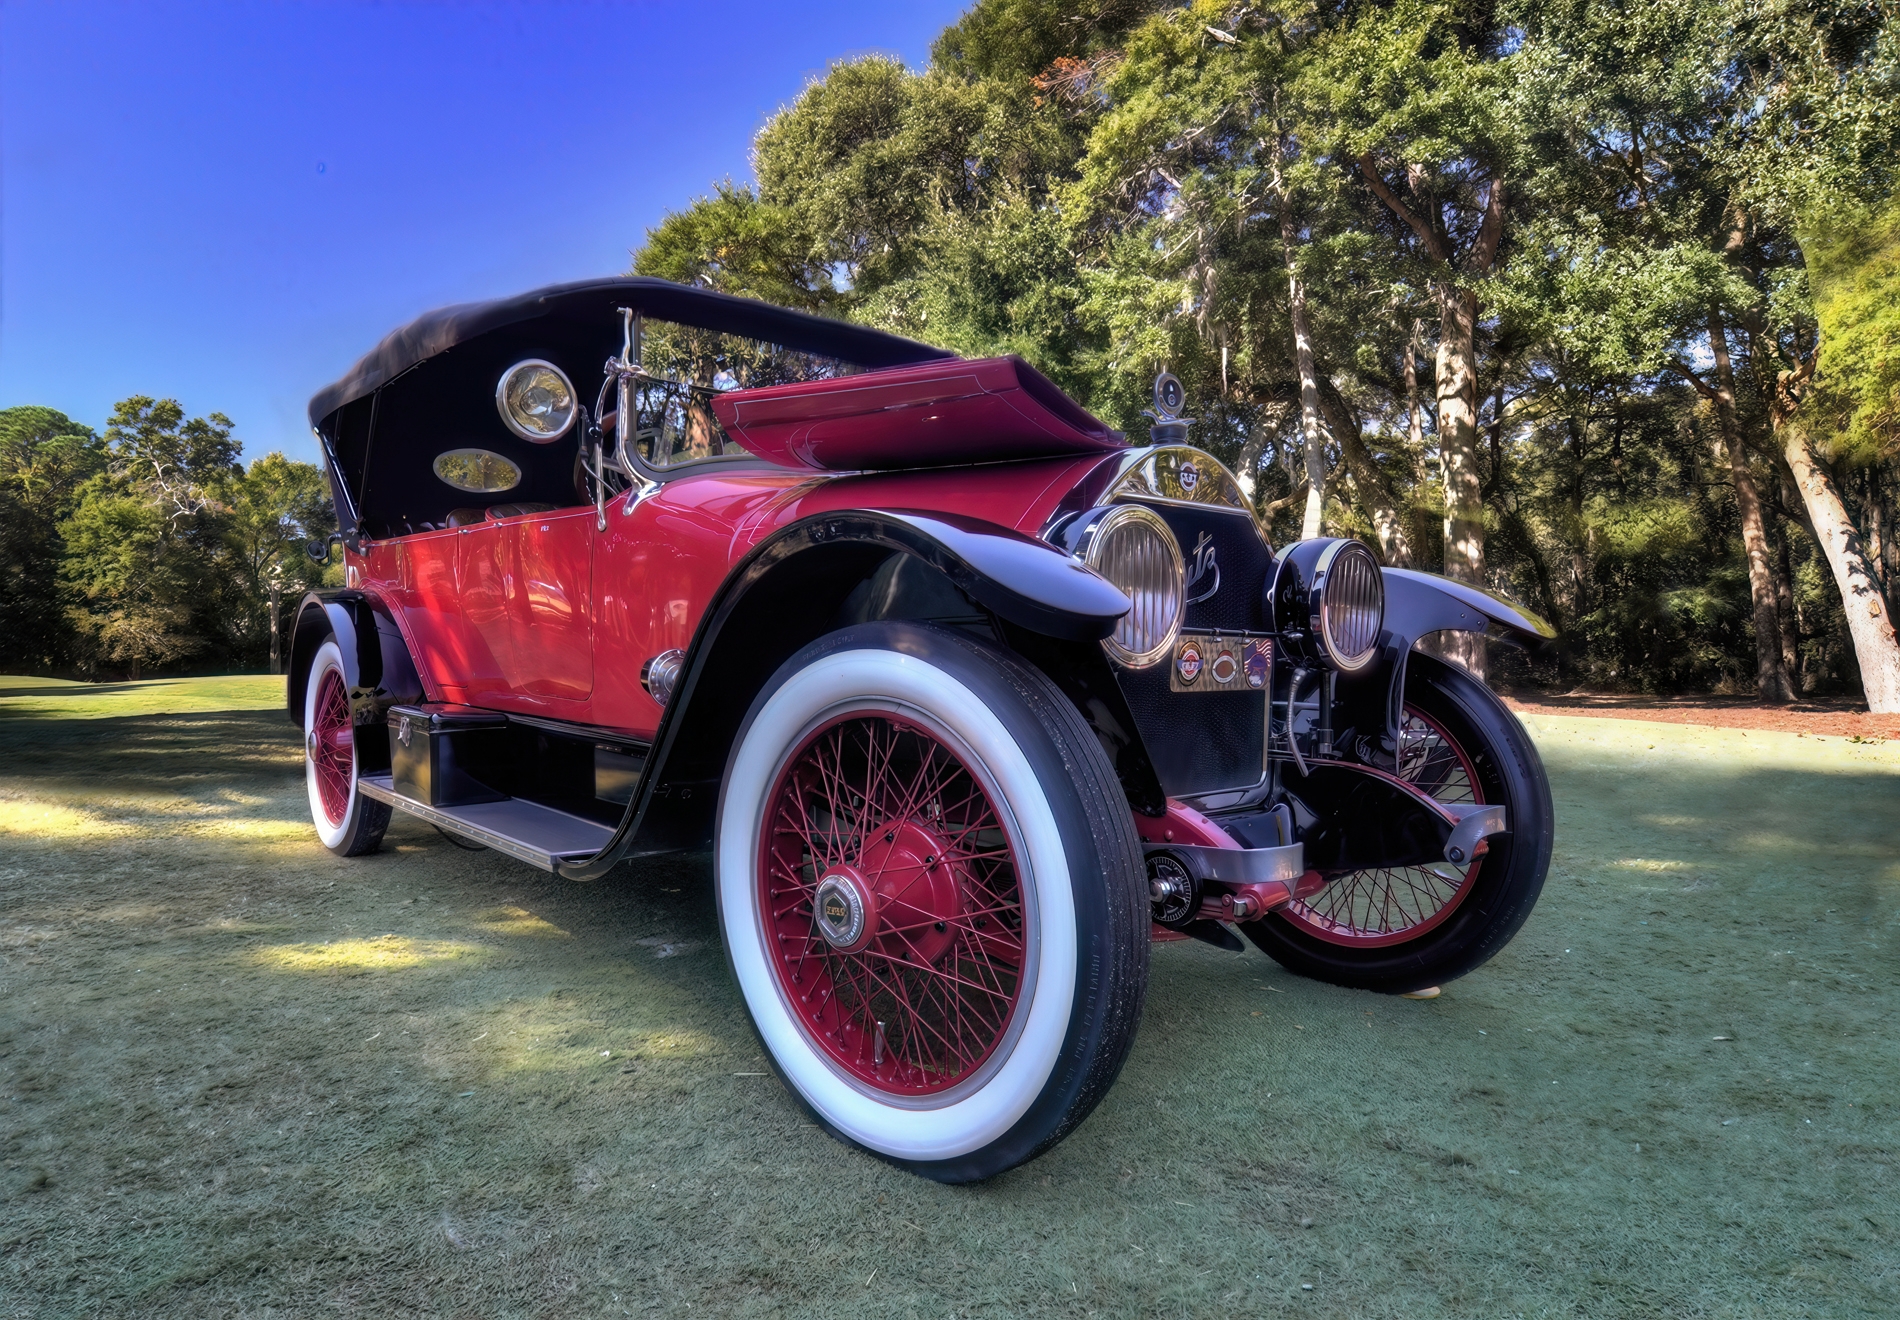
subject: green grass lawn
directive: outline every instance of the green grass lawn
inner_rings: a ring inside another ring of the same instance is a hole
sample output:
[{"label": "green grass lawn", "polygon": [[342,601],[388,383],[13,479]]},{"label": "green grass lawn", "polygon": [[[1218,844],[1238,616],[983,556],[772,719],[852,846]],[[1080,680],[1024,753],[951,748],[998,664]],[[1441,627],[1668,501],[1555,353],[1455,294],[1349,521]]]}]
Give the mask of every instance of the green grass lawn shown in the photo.
[{"label": "green grass lawn", "polygon": [[1186,943],[1159,947],[1143,1030],[1120,1082],[1094,1116],[1048,1157],[980,1187],[940,1188],[843,1148],[807,1123],[764,1067],[721,958],[704,861],[651,863],[583,887],[451,843],[400,816],[381,855],[340,861],[310,837],[294,734],[278,711],[282,680],[232,678],[78,688],[0,678],[0,1316],[1037,1315],[1427,1317],[1900,1315],[1900,1064],[1893,1044],[1895,941],[1900,928],[1900,747],[1555,716],[1534,720],[1560,812],[1555,863],[1539,910],[1504,954],[1428,1003],[1341,991],[1292,978],[1266,959]]}]

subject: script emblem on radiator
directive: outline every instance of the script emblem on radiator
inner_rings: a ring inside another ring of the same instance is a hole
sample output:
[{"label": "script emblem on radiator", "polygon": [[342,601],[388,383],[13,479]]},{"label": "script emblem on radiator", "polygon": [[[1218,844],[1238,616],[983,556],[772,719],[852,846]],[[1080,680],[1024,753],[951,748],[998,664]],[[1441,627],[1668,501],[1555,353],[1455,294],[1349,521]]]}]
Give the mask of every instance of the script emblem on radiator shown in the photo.
[{"label": "script emblem on radiator", "polygon": [[[1216,548],[1209,533],[1203,531],[1197,540],[1183,590],[1189,593],[1186,597],[1185,604],[1195,604],[1207,600],[1219,591],[1221,579]],[[1203,590],[1194,594],[1195,587],[1211,574],[1212,582]]]}]

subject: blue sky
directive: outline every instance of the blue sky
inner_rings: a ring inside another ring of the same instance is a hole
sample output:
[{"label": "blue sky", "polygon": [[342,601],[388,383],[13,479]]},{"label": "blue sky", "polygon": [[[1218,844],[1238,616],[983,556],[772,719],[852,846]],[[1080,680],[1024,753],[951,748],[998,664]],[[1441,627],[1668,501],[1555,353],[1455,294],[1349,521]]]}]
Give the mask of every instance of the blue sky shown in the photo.
[{"label": "blue sky", "polygon": [[134,393],[177,398],[190,414],[222,411],[234,419],[248,459],[274,449],[312,460],[305,403],[395,325],[431,307],[625,270],[648,225],[722,178],[749,179],[748,143],[761,122],[836,58],[879,51],[922,65],[933,37],[965,7],[954,0],[679,3],[131,3],[7,0],[0,4],[0,406],[43,403],[100,428],[113,402]]}]

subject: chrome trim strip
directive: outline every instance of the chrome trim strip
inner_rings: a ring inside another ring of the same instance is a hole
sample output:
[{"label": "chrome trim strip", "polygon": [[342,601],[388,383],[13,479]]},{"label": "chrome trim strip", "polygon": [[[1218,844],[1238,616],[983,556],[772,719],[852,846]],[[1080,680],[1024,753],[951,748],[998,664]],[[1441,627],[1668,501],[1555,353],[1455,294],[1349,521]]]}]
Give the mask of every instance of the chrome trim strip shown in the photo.
[{"label": "chrome trim strip", "polygon": [[1304,873],[1303,843],[1297,842],[1281,846],[1255,849],[1210,847],[1198,845],[1146,844],[1143,851],[1149,855],[1160,853],[1173,855],[1192,867],[1200,879],[1232,884],[1277,883],[1292,886]]}]

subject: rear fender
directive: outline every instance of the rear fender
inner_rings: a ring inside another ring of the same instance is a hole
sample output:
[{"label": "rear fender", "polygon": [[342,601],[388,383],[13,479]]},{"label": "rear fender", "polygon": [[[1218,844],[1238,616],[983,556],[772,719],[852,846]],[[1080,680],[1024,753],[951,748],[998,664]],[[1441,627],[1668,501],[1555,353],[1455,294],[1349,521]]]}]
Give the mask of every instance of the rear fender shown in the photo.
[{"label": "rear fender", "polygon": [[[558,866],[567,878],[592,881],[625,857],[704,846],[709,841],[723,772],[734,739],[754,697],[783,662],[809,642],[847,623],[889,617],[934,619],[952,626],[973,626],[1052,657],[1103,664],[1096,641],[1110,633],[1129,603],[1122,593],[1063,552],[1010,530],[963,517],[899,510],[860,510],[822,514],[793,523],[762,542],[728,574],[701,620],[687,653],[679,686],[662,717],[646,772],[613,839],[592,859]],[[1093,690],[1084,673],[1074,680]]]},{"label": "rear fender", "polygon": [[1384,624],[1380,639],[1380,661],[1356,676],[1339,676],[1335,719],[1339,728],[1351,727],[1364,734],[1379,729],[1389,745],[1395,747],[1402,718],[1407,659],[1416,641],[1441,631],[1476,631],[1534,652],[1556,637],[1556,630],[1538,615],[1505,597],[1442,576],[1405,569],[1382,569],[1385,592]]},{"label": "rear fender", "polygon": [[[354,727],[381,724],[390,705],[427,699],[418,671],[397,623],[382,600],[358,590],[311,592],[301,603],[292,629],[287,679],[287,712],[292,723],[302,729],[309,668],[316,653],[326,639],[334,635],[339,645]],[[357,743],[364,770],[385,769],[386,744],[379,738],[364,738]]]}]

